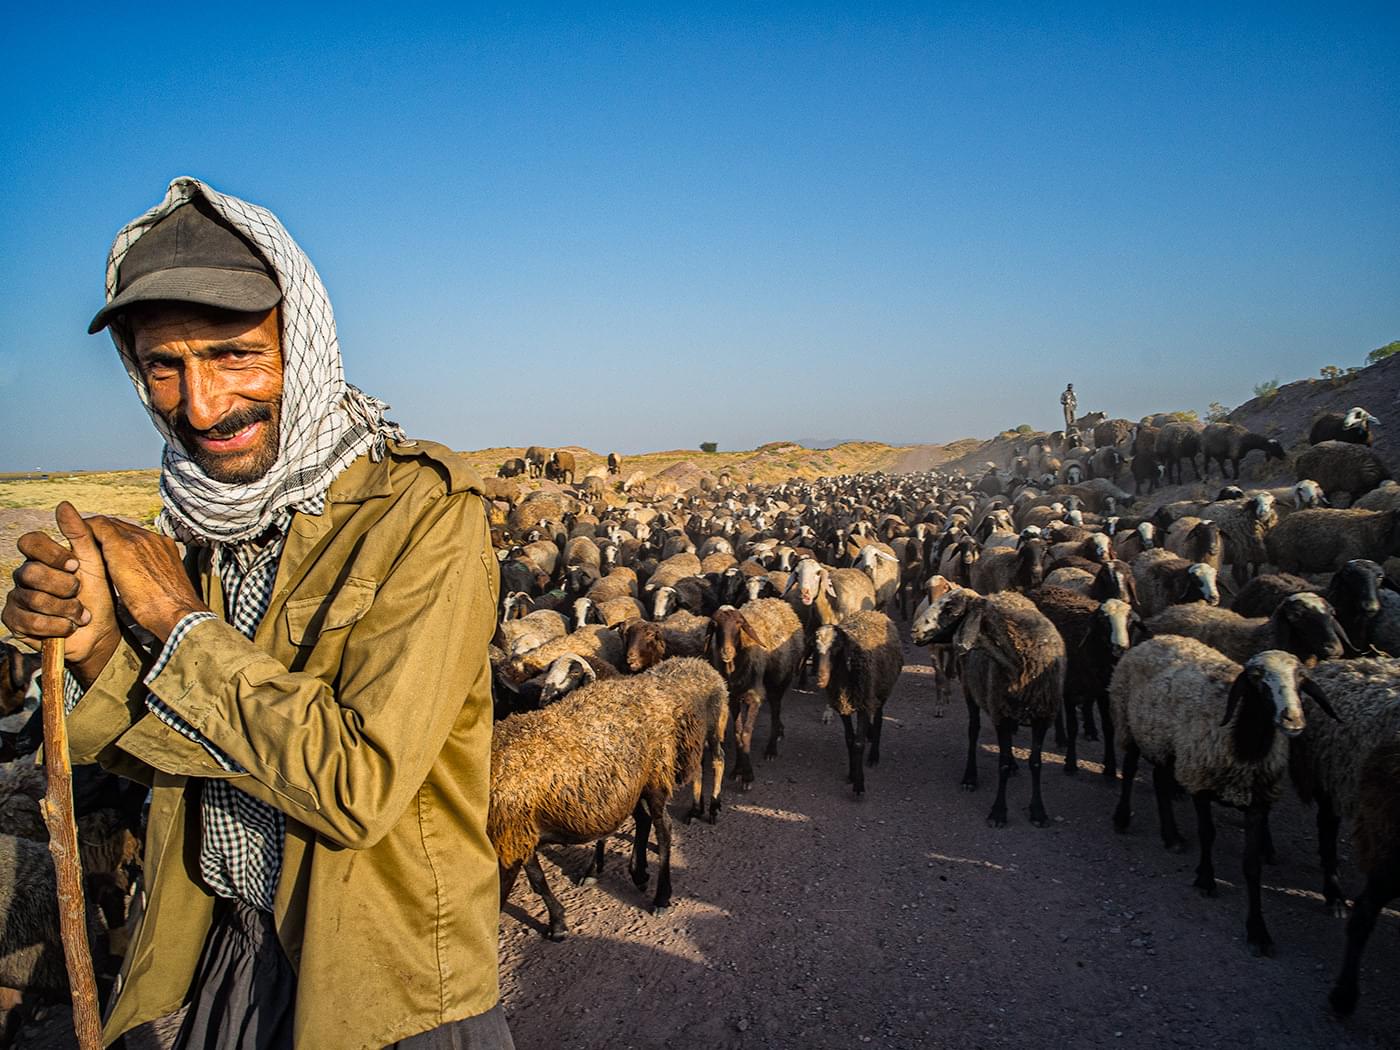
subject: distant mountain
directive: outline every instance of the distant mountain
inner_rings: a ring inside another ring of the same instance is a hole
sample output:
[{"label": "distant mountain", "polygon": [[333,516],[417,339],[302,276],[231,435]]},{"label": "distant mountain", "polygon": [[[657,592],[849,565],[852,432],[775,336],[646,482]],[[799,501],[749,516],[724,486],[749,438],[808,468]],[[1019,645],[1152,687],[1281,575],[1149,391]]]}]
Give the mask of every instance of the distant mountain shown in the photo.
[{"label": "distant mountain", "polygon": [[834,439],[828,438],[798,438],[793,441],[804,448],[815,450],[827,450],[840,445],[865,440],[857,438]]}]

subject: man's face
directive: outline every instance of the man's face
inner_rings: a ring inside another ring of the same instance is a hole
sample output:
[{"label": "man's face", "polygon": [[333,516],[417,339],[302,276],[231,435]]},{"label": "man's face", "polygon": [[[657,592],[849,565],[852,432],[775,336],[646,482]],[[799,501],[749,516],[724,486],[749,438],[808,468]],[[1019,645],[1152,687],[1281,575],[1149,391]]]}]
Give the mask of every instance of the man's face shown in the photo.
[{"label": "man's face", "polygon": [[247,483],[262,477],[270,469],[278,453],[283,374],[279,318],[276,308],[264,314],[235,313],[162,302],[133,311],[129,318],[134,353],[154,410],[159,413],[204,473],[220,482]]}]

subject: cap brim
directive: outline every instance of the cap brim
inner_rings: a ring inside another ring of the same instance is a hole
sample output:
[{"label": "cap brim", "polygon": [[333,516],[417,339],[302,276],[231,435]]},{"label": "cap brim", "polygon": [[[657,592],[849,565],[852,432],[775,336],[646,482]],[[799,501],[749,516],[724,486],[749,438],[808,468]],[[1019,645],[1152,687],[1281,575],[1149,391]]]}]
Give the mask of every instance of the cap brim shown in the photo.
[{"label": "cap brim", "polygon": [[179,267],[148,274],[135,280],[96,314],[88,328],[89,335],[102,330],[124,309],[141,302],[167,301],[189,303],[240,312],[260,312],[270,310],[281,301],[282,293],[274,281],[265,274],[253,271],[203,267]]}]

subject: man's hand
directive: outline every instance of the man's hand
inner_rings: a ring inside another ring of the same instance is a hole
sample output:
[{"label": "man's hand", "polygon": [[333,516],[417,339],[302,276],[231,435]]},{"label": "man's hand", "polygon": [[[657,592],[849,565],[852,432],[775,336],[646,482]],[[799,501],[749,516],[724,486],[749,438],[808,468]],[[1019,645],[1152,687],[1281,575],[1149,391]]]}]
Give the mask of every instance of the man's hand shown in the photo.
[{"label": "man's hand", "polygon": [[71,546],[71,550],[41,532],[25,533],[16,544],[26,559],[13,574],[14,588],[7,598],[0,621],[20,639],[36,647],[45,638],[64,638],[66,662],[85,687],[92,683],[115,651],[120,638],[110,584],[103,559],[91,529],[71,503],[61,502],[55,512],[57,524]]},{"label": "man's hand", "polygon": [[105,515],[86,519],[95,537],[109,576],[122,604],[136,622],[164,642],[180,619],[192,612],[209,610],[191,585],[174,540]]}]

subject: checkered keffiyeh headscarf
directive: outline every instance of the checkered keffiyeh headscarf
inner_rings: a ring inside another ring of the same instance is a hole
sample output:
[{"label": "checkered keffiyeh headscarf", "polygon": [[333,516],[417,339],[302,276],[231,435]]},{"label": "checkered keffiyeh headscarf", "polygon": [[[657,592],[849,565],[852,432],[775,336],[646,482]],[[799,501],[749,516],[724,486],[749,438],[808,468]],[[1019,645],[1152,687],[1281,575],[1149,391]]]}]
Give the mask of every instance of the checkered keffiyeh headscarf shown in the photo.
[{"label": "checkered keffiyeh headscarf", "polygon": [[382,459],[385,439],[403,440],[403,431],[383,416],[388,406],[345,381],[333,314],[325,288],[311,262],[274,215],[262,207],[219,193],[197,179],[182,177],[171,182],[164,200],[118,232],[109,256],[106,281],[107,301],[115,297],[119,264],[132,244],[176,207],[200,196],[270,262],[284,297],[280,305],[284,372],[278,456],[265,476],[247,484],[218,482],[202,471],[150,403],[147,389],[120,324],[109,328],[133,384],[165,441],[160,488],[164,507],[158,525],[186,542],[235,543],[261,535],[283,509],[325,492],[334,478],[365,450]]}]

